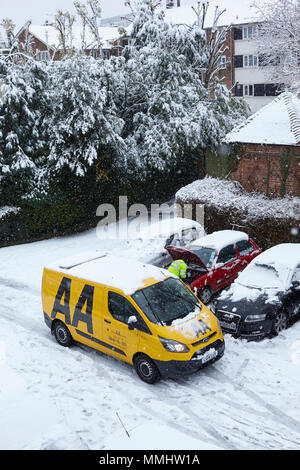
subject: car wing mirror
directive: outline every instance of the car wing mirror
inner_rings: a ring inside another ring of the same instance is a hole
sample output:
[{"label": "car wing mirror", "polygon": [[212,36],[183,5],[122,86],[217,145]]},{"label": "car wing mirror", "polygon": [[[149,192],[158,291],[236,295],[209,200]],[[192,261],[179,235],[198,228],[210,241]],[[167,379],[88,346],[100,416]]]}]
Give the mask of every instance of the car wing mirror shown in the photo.
[{"label": "car wing mirror", "polygon": [[291,286],[293,290],[298,288],[300,286],[300,282],[298,281],[293,281],[292,284],[292,286]]},{"label": "car wing mirror", "polygon": [[128,318],[128,328],[129,330],[133,330],[137,327],[138,323],[137,317],[134,315],[133,315]]}]

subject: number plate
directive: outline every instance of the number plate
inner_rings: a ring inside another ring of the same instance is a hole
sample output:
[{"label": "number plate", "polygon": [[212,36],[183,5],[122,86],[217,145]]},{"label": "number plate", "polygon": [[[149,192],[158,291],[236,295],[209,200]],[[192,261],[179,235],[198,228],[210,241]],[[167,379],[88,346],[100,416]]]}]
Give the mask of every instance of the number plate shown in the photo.
[{"label": "number plate", "polygon": [[229,329],[233,331],[236,331],[237,327],[237,326],[234,322],[228,323],[223,321],[219,321],[219,322],[221,326],[222,327],[226,329]]},{"label": "number plate", "polygon": [[202,359],[202,363],[205,363],[217,357],[218,353],[216,349],[210,349],[212,350],[208,350],[204,355]]}]

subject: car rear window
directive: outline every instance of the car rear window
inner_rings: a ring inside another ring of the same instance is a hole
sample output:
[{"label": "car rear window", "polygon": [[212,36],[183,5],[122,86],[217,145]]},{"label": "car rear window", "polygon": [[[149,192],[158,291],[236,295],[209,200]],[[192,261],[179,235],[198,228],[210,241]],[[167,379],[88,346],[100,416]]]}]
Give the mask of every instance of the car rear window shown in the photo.
[{"label": "car rear window", "polygon": [[241,240],[236,243],[236,245],[241,256],[247,255],[248,254],[254,250],[254,248],[250,242],[246,240]]}]

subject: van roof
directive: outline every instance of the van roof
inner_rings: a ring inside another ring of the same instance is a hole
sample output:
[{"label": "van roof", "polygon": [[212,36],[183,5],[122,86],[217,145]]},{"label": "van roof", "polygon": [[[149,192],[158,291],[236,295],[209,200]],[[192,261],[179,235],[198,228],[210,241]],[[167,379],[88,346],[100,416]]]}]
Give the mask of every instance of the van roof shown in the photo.
[{"label": "van roof", "polygon": [[161,281],[172,275],[166,270],[148,264],[99,251],[82,253],[62,259],[45,267],[48,269],[60,272],[70,276],[105,285],[122,290],[126,296],[132,294],[137,290]]}]

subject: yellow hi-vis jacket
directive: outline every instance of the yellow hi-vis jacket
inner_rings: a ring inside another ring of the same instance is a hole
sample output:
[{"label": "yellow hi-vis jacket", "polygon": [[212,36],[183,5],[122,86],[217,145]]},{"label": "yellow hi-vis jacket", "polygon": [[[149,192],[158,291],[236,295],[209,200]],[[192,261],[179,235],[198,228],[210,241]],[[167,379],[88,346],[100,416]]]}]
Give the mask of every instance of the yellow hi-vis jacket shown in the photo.
[{"label": "yellow hi-vis jacket", "polygon": [[182,260],[174,260],[170,266],[169,265],[168,271],[178,276],[179,278],[184,279],[187,277],[186,271],[187,269],[187,264]]}]

